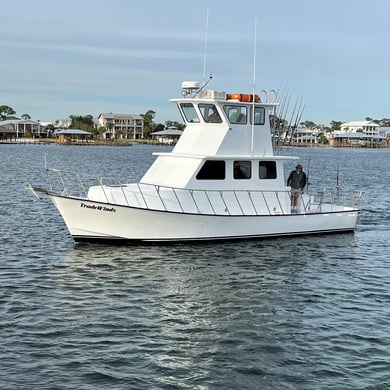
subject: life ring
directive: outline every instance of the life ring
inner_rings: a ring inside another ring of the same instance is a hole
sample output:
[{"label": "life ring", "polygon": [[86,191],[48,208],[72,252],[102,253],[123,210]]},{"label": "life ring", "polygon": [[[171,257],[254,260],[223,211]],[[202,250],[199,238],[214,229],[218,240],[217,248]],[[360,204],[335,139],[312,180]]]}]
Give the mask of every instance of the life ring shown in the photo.
[{"label": "life ring", "polygon": [[247,94],[227,94],[226,100],[237,100],[241,102],[256,102],[256,103],[260,102],[260,98],[259,95]]}]

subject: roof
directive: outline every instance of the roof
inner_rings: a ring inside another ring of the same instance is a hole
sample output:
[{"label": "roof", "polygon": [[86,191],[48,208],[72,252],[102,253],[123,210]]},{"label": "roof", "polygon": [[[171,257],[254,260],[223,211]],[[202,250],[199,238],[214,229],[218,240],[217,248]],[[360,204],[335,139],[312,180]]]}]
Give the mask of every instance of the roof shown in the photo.
[{"label": "roof", "polygon": [[352,121],[341,124],[341,127],[359,127],[370,126],[375,127],[379,126],[379,125],[372,121]]},{"label": "roof", "polygon": [[369,135],[364,133],[358,132],[350,132],[348,133],[343,133],[335,134],[331,137],[334,138],[348,138],[367,139],[383,139],[387,138],[379,135]]},{"label": "roof", "polygon": [[143,117],[139,115],[135,114],[123,114],[105,113],[100,113],[98,116],[98,118],[102,117],[107,118],[126,118],[139,119],[143,119]]},{"label": "roof", "polygon": [[8,120],[0,121],[0,126],[12,125],[15,124],[39,124],[40,122],[32,120],[18,119],[10,119]]},{"label": "roof", "polygon": [[76,129],[59,129],[61,130],[56,130],[55,133],[56,134],[80,135],[90,135],[93,133],[84,130]]},{"label": "roof", "polygon": [[182,130],[167,128],[169,129],[161,130],[163,131],[152,132],[151,135],[171,135],[180,136],[184,133],[183,132]]}]

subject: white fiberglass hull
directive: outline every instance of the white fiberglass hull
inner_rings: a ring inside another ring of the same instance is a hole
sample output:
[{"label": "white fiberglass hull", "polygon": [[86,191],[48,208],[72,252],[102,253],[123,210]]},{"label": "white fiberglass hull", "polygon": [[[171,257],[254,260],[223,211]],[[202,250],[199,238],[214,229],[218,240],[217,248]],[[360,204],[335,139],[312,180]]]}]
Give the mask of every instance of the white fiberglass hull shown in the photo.
[{"label": "white fiberglass hull", "polygon": [[358,211],[353,209],[336,212],[280,215],[223,216],[215,215],[189,214],[177,212],[158,211],[113,204],[94,202],[78,198],[66,197],[50,194],[49,196],[60,212],[72,237],[77,241],[133,241],[166,242],[237,239],[263,237],[342,232],[353,231],[356,225]]}]

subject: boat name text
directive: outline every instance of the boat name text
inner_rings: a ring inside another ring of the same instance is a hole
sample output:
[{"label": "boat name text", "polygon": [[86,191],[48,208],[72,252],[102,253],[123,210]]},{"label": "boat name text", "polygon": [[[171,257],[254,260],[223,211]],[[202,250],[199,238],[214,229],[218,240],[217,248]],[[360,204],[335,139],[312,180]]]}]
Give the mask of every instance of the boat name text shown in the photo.
[{"label": "boat name text", "polygon": [[105,206],[97,205],[92,204],[92,205],[87,204],[83,203],[81,203],[80,206],[82,208],[86,208],[101,211],[112,212],[116,212],[116,209],[113,207],[110,208]]}]

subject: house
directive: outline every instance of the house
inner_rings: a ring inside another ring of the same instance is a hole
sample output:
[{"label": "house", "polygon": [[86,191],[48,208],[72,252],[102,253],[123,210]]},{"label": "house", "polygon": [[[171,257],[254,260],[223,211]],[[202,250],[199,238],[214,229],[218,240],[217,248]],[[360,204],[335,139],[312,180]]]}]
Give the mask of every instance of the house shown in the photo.
[{"label": "house", "polygon": [[131,139],[138,139],[143,138],[143,129],[144,121],[141,115],[125,114],[101,113],[98,117],[98,127],[106,129],[103,135],[105,139],[116,139],[120,138]]},{"label": "house", "polygon": [[350,121],[352,122],[343,123],[340,128],[342,130],[333,132],[329,140],[330,146],[341,147],[366,147],[375,148],[388,146],[388,140],[381,130],[381,127],[376,123],[372,121]]},{"label": "house", "polygon": [[293,135],[293,141],[297,143],[312,143],[317,144],[319,140],[319,130],[317,129],[301,128],[297,128]]},{"label": "house", "polygon": [[367,135],[379,135],[379,125],[372,121],[350,121],[352,122],[343,123],[340,128],[341,129],[341,133],[354,133],[358,132],[363,133]]},{"label": "house", "polygon": [[334,132],[330,138],[329,141],[330,146],[337,147],[360,147],[379,148],[386,147],[388,143],[385,136],[377,135],[373,135],[365,134],[361,132]]},{"label": "house", "polygon": [[88,139],[93,135],[90,132],[78,129],[58,129],[60,130],[56,130],[54,134],[58,137],[58,143],[63,144],[69,144],[73,142],[77,143],[82,142],[88,142]]},{"label": "house", "polygon": [[47,137],[47,131],[45,127],[41,123],[37,121],[21,119],[12,119],[10,120],[0,121],[0,137],[4,139],[5,138],[11,139],[26,138],[36,138]]},{"label": "house", "polygon": [[152,136],[156,137],[156,139],[159,144],[172,145],[176,144],[183,132],[182,130],[178,130],[175,126],[171,126],[163,130],[151,133]]}]

